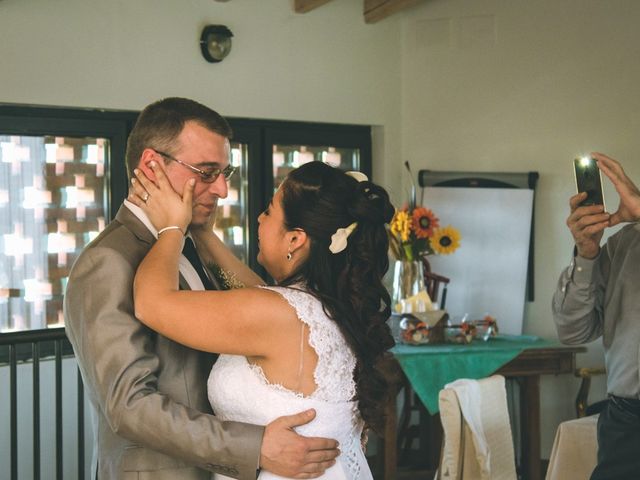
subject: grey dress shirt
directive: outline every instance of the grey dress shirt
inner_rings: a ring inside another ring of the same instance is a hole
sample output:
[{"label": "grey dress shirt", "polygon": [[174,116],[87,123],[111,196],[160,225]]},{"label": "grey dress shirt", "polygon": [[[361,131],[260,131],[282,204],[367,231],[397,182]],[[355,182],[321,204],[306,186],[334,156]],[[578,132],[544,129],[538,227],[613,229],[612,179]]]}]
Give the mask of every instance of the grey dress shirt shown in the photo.
[{"label": "grey dress shirt", "polygon": [[590,260],[576,256],[568,268],[562,272],[552,303],[553,315],[560,341],[567,344],[582,344],[603,337],[607,375],[607,389],[609,394],[629,398],[640,398],[640,373],[639,369],[640,347],[640,224],[634,223],[626,226],[609,238],[597,257]]}]

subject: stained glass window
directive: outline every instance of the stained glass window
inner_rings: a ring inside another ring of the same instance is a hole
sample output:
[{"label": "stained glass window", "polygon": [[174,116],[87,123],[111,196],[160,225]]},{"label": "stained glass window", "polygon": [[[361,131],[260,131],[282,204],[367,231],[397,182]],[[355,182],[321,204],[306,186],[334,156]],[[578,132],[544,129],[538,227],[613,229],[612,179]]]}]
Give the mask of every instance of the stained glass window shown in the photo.
[{"label": "stained glass window", "polygon": [[345,170],[360,170],[360,152],[358,148],[340,148],[329,146],[280,145],[273,145],[273,151],[272,160],[274,193],[290,171],[306,163],[313,161],[321,161],[335,167]]},{"label": "stained glass window", "polygon": [[108,212],[106,168],[108,161],[110,141],[104,138],[0,135],[0,332],[62,326],[62,300],[70,268],[84,246],[104,228]]},{"label": "stained glass window", "polygon": [[231,142],[231,153],[230,164],[236,167],[236,171],[229,181],[227,198],[218,200],[218,206],[214,230],[236,256],[246,262],[248,261],[249,238],[248,217],[248,202],[249,190],[247,174],[248,152],[248,145],[236,142]]}]

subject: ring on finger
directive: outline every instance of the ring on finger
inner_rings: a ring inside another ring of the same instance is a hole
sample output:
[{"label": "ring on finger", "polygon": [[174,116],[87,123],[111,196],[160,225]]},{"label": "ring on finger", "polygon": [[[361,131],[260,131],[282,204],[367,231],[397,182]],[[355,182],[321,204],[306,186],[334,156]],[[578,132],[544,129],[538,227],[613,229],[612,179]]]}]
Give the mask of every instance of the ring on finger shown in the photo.
[{"label": "ring on finger", "polygon": [[148,192],[145,192],[142,198],[143,202],[147,202],[150,196]]}]

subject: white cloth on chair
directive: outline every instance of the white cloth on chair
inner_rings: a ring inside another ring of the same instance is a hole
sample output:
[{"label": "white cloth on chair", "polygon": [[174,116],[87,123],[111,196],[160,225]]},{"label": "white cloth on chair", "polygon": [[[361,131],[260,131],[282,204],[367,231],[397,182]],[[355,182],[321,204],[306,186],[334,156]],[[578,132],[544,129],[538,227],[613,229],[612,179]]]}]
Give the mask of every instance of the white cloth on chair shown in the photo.
[{"label": "white cloth on chair", "polygon": [[472,440],[474,445],[479,466],[482,474],[486,476],[490,475],[490,453],[482,422],[482,402],[478,401],[481,397],[481,389],[478,381],[467,379],[460,379],[446,385],[445,388],[452,389],[456,394],[460,409],[466,425],[468,426],[472,434]]},{"label": "white cloth on chair", "polygon": [[597,463],[597,426],[598,414],[562,422],[558,427],[551,453],[546,480],[588,480]]},{"label": "white cloth on chair", "polygon": [[444,432],[444,438],[441,462],[437,478],[446,479],[505,480],[513,480],[517,478],[515,467],[515,458],[506,398],[506,393],[504,377],[496,375],[482,380],[461,379],[450,384],[440,391],[439,398],[440,413]]}]

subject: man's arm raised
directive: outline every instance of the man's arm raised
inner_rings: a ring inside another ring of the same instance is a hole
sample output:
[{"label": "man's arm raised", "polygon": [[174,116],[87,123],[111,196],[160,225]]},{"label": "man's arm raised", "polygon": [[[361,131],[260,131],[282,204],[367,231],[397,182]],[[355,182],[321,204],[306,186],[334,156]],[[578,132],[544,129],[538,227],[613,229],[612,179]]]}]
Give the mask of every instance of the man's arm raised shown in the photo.
[{"label": "man's arm raised", "polygon": [[627,175],[619,162],[601,153],[593,152],[592,156],[597,162],[599,168],[611,181],[619,195],[620,201],[617,211],[611,215],[609,227],[625,222],[634,222],[640,220],[640,191]]}]

